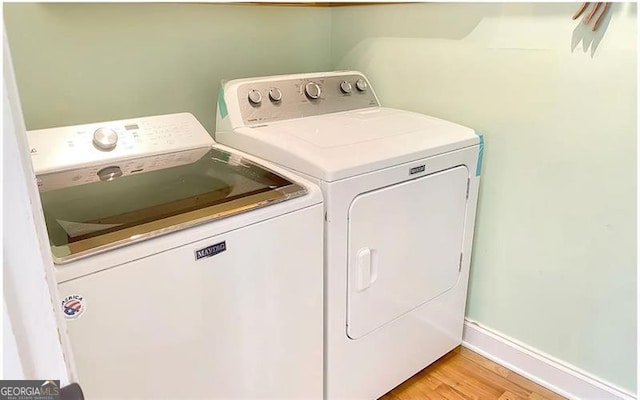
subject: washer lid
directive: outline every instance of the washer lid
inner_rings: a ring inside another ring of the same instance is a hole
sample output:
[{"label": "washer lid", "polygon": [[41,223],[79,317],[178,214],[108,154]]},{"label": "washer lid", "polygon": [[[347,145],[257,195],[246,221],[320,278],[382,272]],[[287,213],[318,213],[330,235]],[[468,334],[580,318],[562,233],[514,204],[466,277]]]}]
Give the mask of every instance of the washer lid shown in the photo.
[{"label": "washer lid", "polygon": [[[237,214],[306,194],[306,189],[282,176],[242,157],[216,148],[207,147],[128,161],[121,164],[107,164],[84,169],[70,170],[39,176],[42,203],[53,256],[56,263],[61,263],[202,223]],[[75,178],[96,175],[100,178],[86,182]],[[140,164],[146,168],[136,169]]]},{"label": "washer lid", "polygon": [[426,157],[478,144],[479,138],[472,129],[436,118],[412,112],[380,107],[371,108],[297,119],[259,126],[237,128],[234,133],[216,135],[219,141],[298,171],[326,181],[333,181]]}]

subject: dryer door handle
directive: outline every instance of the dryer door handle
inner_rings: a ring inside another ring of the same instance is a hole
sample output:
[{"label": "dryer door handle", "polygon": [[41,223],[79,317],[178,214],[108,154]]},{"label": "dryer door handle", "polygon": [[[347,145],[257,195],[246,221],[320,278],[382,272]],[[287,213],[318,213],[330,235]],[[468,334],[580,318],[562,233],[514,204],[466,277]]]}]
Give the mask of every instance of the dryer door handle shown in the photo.
[{"label": "dryer door handle", "polygon": [[378,276],[377,269],[377,258],[374,250],[368,248],[364,248],[358,251],[356,263],[357,282],[356,287],[357,291],[362,291],[370,287],[374,283]]}]

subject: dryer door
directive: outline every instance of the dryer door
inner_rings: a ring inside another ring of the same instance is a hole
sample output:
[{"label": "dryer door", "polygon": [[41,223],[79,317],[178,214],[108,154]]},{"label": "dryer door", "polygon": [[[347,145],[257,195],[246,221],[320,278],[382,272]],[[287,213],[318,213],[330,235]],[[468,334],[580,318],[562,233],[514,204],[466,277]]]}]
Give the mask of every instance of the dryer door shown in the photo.
[{"label": "dryer door", "polygon": [[347,333],[350,338],[357,339],[414,309],[452,288],[458,282],[465,219],[468,173],[467,167],[460,166],[409,181],[359,195],[352,202],[349,213],[348,305],[347,320]]}]

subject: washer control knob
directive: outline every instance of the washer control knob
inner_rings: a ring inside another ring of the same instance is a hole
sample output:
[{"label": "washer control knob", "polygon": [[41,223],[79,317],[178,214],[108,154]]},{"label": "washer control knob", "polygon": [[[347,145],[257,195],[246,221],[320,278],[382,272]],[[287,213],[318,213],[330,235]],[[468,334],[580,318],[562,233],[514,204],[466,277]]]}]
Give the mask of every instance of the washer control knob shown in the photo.
[{"label": "washer control knob", "polygon": [[319,98],[321,94],[321,89],[319,85],[317,83],[310,81],[305,86],[305,93],[310,99],[314,99],[314,100]]},{"label": "washer control knob", "polygon": [[340,89],[342,93],[346,94],[351,92],[352,90],[352,86],[349,82],[345,80],[340,83]]},{"label": "washer control knob", "polygon": [[117,166],[110,166],[102,169],[97,173],[101,181],[110,181],[123,175],[123,173],[121,169]]},{"label": "washer control knob", "polygon": [[282,97],[282,93],[280,89],[276,88],[271,88],[269,91],[269,97],[272,102],[277,102],[281,101]]},{"label": "washer control knob", "polygon": [[262,100],[262,96],[260,92],[257,90],[254,89],[250,90],[248,94],[248,98],[249,102],[253,105],[258,105],[260,104]]},{"label": "washer control knob", "polygon": [[94,132],[93,139],[93,143],[99,150],[109,151],[115,148],[117,144],[118,139],[118,135],[113,129],[105,128],[99,128]]},{"label": "washer control knob", "polygon": [[356,87],[359,91],[363,92],[367,90],[368,86],[366,81],[363,79],[358,79],[356,82]]}]

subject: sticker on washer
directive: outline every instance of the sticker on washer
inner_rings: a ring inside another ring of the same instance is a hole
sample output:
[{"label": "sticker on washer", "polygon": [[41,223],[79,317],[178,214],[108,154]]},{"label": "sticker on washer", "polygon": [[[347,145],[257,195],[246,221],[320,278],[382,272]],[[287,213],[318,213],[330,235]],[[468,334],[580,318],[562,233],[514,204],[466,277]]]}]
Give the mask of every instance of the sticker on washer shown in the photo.
[{"label": "sticker on washer", "polygon": [[62,310],[66,319],[76,319],[80,317],[84,312],[86,308],[86,302],[81,295],[70,295],[65,298],[62,302]]}]

